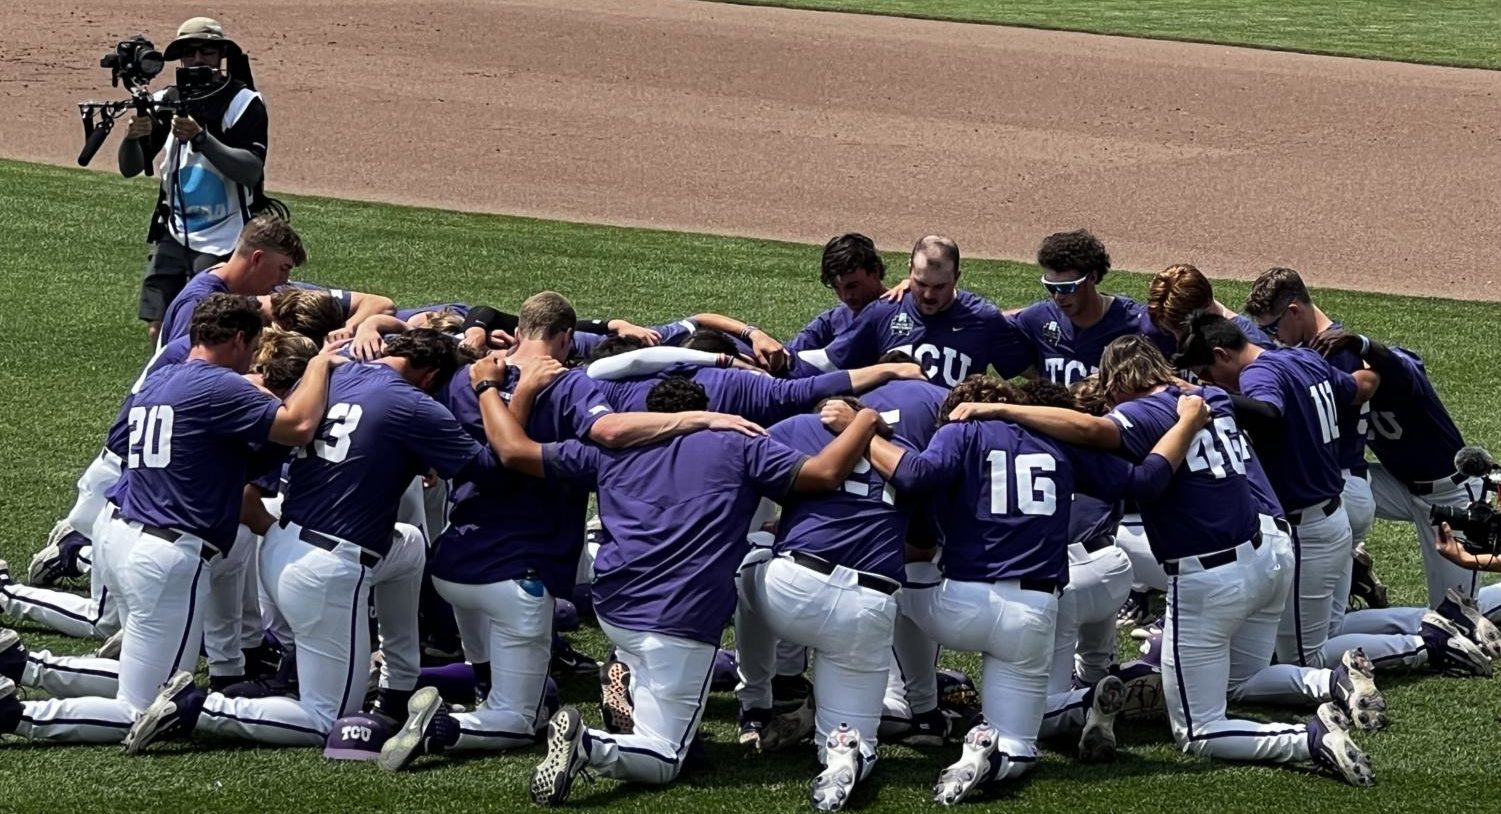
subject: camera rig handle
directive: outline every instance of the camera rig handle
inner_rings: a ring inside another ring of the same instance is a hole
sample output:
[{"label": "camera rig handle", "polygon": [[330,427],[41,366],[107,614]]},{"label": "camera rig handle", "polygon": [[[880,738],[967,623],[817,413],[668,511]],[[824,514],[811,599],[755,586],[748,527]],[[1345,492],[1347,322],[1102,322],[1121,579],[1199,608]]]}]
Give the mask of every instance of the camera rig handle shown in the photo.
[{"label": "camera rig handle", "polygon": [[[133,93],[133,99],[108,102],[83,102],[78,104],[80,114],[85,135],[85,142],[77,160],[79,166],[87,166],[105,142],[117,119],[126,109],[133,106],[142,115],[150,115],[150,95]],[[150,177],[154,171],[150,161],[146,161],[144,169],[145,174]]]}]

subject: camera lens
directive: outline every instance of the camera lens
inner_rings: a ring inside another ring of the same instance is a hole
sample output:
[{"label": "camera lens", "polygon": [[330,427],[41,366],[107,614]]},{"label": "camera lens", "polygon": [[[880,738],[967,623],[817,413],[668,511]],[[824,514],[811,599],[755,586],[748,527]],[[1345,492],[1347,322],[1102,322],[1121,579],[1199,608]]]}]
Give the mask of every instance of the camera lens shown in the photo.
[{"label": "camera lens", "polygon": [[165,63],[161,53],[155,50],[148,49],[139,54],[137,60],[138,66],[141,72],[149,77],[153,77],[159,74],[163,70]]}]

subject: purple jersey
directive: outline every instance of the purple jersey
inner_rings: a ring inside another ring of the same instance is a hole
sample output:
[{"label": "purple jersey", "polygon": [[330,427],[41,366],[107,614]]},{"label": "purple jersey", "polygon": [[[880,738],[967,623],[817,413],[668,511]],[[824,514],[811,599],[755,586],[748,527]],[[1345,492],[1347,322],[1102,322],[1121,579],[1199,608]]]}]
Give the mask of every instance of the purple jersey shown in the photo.
[{"label": "purple jersey", "polygon": [[[784,508],[777,526],[776,551],[801,551],[858,571],[882,575],[900,583],[904,574],[904,547],[911,513],[896,502],[894,489],[863,457],[839,491],[796,496],[783,501]],[[768,429],[773,440],[809,456],[818,454],[836,437],[815,414],[804,414],[783,421]],[[915,453],[899,435],[895,441]]]},{"label": "purple jersey", "polygon": [[[554,596],[567,596],[572,590],[583,543],[588,490],[567,484],[547,482],[503,470],[479,480],[455,479],[449,525],[439,539],[429,562],[433,576],[461,584],[485,584],[521,578],[534,570]],[[536,397],[526,426],[528,436],[541,443],[587,438],[597,419],[612,412],[603,395],[582,370],[573,369],[562,374]],[[469,385],[468,368],[461,369],[437,400],[448,407],[474,439],[485,438],[477,398]],[[502,392],[508,401],[514,390],[518,376],[509,375]]]},{"label": "purple jersey", "polygon": [[1066,317],[1051,298],[1034,303],[1012,318],[1017,327],[1030,344],[1031,364],[1040,376],[1060,384],[1069,385],[1098,372],[1101,355],[1106,345],[1118,337],[1141,333],[1146,311],[1142,305],[1123,295],[1112,295],[1112,302],[1102,317],[1088,328],[1080,328]]},{"label": "purple jersey", "polygon": [[410,308],[397,310],[394,315],[403,321],[407,321],[420,314],[430,312],[449,311],[466,318],[472,306],[462,303],[440,303]]},{"label": "purple jersey", "polygon": [[804,379],[780,379],[741,369],[683,366],[656,376],[597,382],[612,407],[621,412],[646,412],[647,395],[656,384],[673,373],[685,374],[704,387],[709,399],[709,411],[737,415],[766,426],[807,411],[829,396],[849,394],[852,390],[849,372],[841,371]]},{"label": "purple jersey", "polygon": [[332,296],[339,306],[341,311],[347,319],[353,310],[353,292],[343,289],[331,288],[314,283],[302,281],[290,281],[286,285],[275,288],[272,293],[293,289],[324,292]]},{"label": "purple jersey", "polygon": [[1424,363],[1415,353],[1401,348],[1392,348],[1393,363],[1382,368],[1382,381],[1371,401],[1369,446],[1383,466],[1396,478],[1405,483],[1432,481],[1447,477],[1455,471],[1454,456],[1464,445],[1463,437],[1447,411],[1426,374]]},{"label": "purple jersey", "polygon": [[[1250,449],[1236,422],[1232,402],[1222,389],[1207,387],[1195,393],[1205,399],[1213,415],[1212,423],[1193,437],[1185,462],[1178,470],[1167,490],[1154,500],[1141,500],[1140,513],[1153,553],[1160,562],[1228,549],[1250,539],[1259,526],[1257,503],[1247,471],[1252,459]],[[1128,460],[1141,461],[1177,421],[1178,390],[1169,389],[1122,403],[1107,416],[1119,427],[1122,453]]]},{"label": "purple jersey", "polygon": [[1108,535],[1113,539],[1123,514],[1122,503],[1118,501],[1106,502],[1085,494],[1074,494],[1072,503],[1069,525],[1069,541],[1076,543],[1087,543]]},{"label": "purple jersey", "polygon": [[892,479],[899,493],[929,490],[946,539],[941,564],[947,579],[987,582],[1015,579],[1035,579],[1065,585],[1068,576],[1067,549],[1072,494],[1081,491],[1109,501],[1129,495],[1151,495],[1166,486],[1172,472],[1165,459],[1154,456],[1151,463],[1138,469],[1115,457],[1074,447],[1003,421],[950,423],[940,428],[922,454],[905,454]]},{"label": "purple jersey", "polygon": [[[1143,328],[1142,332],[1151,339],[1169,361],[1179,351],[1176,337],[1158,327],[1144,315],[1142,321]],[[1267,350],[1277,348],[1276,343],[1250,318],[1242,314],[1237,314],[1230,318],[1248,339],[1253,344]],[[1191,376],[1184,376],[1191,381],[1196,380]]]},{"label": "purple jersey", "polygon": [[870,390],[859,397],[862,404],[877,410],[896,435],[918,450],[925,449],[938,428],[940,409],[949,391],[924,381],[893,380]]},{"label": "purple jersey", "polygon": [[[696,329],[692,322],[685,320],[650,327],[661,336],[661,345],[681,346]],[[612,335],[575,331],[573,335],[571,355],[582,358],[589,358],[597,346]]]},{"label": "purple jersey", "polygon": [[1244,395],[1270,404],[1279,411],[1280,439],[1269,443],[1265,438],[1257,446],[1258,455],[1282,506],[1289,511],[1298,511],[1340,495],[1344,486],[1338,447],[1340,431],[1338,417],[1340,409],[1353,405],[1356,387],[1351,375],[1337,370],[1313,350],[1294,348],[1264,352],[1240,372],[1239,387]]},{"label": "purple jersey", "polygon": [[600,517],[609,539],[595,559],[594,607],[601,619],[624,629],[659,633],[717,645],[737,603],[735,572],[748,550],[747,531],[761,497],[780,499],[789,492],[806,457],[764,436],[750,437],[734,432],[701,431],[643,448],[608,450],[576,442],[544,445],[546,475],[597,487]]},{"label": "purple jersey", "polygon": [[196,360],[159,369],[147,377],[128,410],[129,437],[124,474],[109,495],[124,519],[195,534],[224,552],[233,544],[239,520],[241,500],[254,445],[266,442],[280,404],[231,369]]},{"label": "purple jersey", "polygon": [[128,420],[129,411],[134,397],[150,374],[161,368],[186,361],[192,345],[188,336],[182,336],[159,347],[127,394],[107,435],[105,446],[111,452],[123,458],[127,455],[129,431]]},{"label": "purple jersey", "polygon": [[917,308],[914,297],[906,296],[898,304],[879,300],[866,306],[848,329],[823,350],[804,352],[822,357],[832,368],[849,369],[873,365],[887,351],[900,350],[909,353],[923,368],[929,382],[951,388],[971,375],[984,373],[991,366],[1004,378],[1014,377],[1029,367],[1032,362],[1025,338],[993,304],[970,292],[960,290],[952,306],[936,315],[923,315]]},{"label": "purple jersey", "polygon": [[473,480],[477,472],[495,470],[494,458],[458,425],[452,414],[384,363],[348,363],[334,370],[329,385],[328,408],[313,442],[297,450],[288,474],[287,496],[282,511],[283,519],[353,543],[383,556],[389,550],[400,498],[414,478],[432,469],[446,479],[464,472]]},{"label": "purple jersey", "polygon": [[[1350,404],[1339,411],[1340,436],[1339,449],[1339,460],[1342,468],[1363,476],[1368,469],[1365,453],[1371,407],[1370,401],[1359,405]],[[1359,354],[1351,350],[1345,350],[1327,358],[1334,368],[1352,375],[1366,368]],[[1343,327],[1337,322],[1331,324],[1331,330]]]},{"label": "purple jersey", "polygon": [[796,353],[800,351],[821,349],[827,347],[839,335],[849,328],[854,322],[857,314],[846,305],[842,303],[819,314],[789,342],[785,346],[789,352]]},{"label": "purple jersey", "polygon": [[189,336],[192,314],[198,303],[212,294],[231,292],[225,280],[212,270],[207,270],[193,276],[167,308],[162,320],[157,346],[163,346],[176,338]]}]

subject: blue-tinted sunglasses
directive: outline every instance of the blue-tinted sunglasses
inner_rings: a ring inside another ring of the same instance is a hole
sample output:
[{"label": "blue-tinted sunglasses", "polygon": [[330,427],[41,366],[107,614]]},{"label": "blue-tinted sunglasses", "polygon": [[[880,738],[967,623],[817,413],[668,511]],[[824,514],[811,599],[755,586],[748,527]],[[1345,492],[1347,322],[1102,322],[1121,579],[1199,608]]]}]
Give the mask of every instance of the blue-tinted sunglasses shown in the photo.
[{"label": "blue-tinted sunglasses", "polygon": [[1070,295],[1076,293],[1079,288],[1089,281],[1089,277],[1085,276],[1075,280],[1065,282],[1051,281],[1044,277],[1040,278],[1040,280],[1049,293],[1055,295]]}]

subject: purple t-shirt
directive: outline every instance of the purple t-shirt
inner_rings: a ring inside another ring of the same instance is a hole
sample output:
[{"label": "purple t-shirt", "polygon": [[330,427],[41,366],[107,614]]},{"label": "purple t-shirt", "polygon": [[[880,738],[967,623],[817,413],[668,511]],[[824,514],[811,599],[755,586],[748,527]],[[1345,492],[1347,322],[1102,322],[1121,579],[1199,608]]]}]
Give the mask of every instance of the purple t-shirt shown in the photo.
[{"label": "purple t-shirt", "polygon": [[[1338,447],[1340,465],[1355,474],[1363,475],[1369,470],[1365,455],[1371,407],[1370,401],[1359,405],[1350,404],[1339,411],[1340,441]],[[1358,353],[1346,350],[1328,357],[1328,362],[1335,368],[1352,375],[1366,368]],[[1331,325],[1331,330],[1343,327],[1336,322]]]},{"label": "purple t-shirt", "polygon": [[1382,370],[1382,381],[1371,401],[1369,446],[1383,466],[1396,478],[1405,483],[1433,481],[1449,476],[1455,471],[1454,456],[1464,445],[1464,440],[1427,376],[1422,358],[1407,349],[1391,348],[1395,363]]},{"label": "purple t-shirt", "polygon": [[[783,510],[777,528],[776,551],[801,551],[858,571],[882,575],[900,583],[904,574],[904,547],[911,513],[896,501],[895,490],[863,457],[839,491],[794,496],[783,500]],[[783,421],[768,429],[773,440],[809,456],[819,454],[835,436],[815,414],[802,414]],[[899,435],[894,441],[916,454]]]},{"label": "purple t-shirt", "polygon": [[1113,538],[1123,516],[1122,503],[1118,501],[1105,502],[1085,494],[1074,494],[1072,503],[1069,526],[1069,538],[1071,542],[1086,543],[1107,535]]},{"label": "purple t-shirt", "polygon": [[446,479],[463,472],[475,478],[473,470],[492,471],[497,467],[492,455],[461,428],[452,414],[385,364],[355,362],[334,369],[330,380],[327,410],[313,442],[296,450],[290,467],[282,518],[313,530],[347,540],[383,556],[388,550],[401,496],[415,478],[431,469]]},{"label": "purple t-shirt", "polygon": [[1340,435],[1339,410],[1353,405],[1356,389],[1353,377],[1334,368],[1319,354],[1302,347],[1264,352],[1240,372],[1239,386],[1243,395],[1268,403],[1279,411],[1280,442],[1270,443],[1263,439],[1257,446],[1259,457],[1282,506],[1289,511],[1298,511],[1339,495],[1343,489],[1339,444]]},{"label": "purple t-shirt", "polygon": [[127,394],[107,435],[105,446],[109,451],[123,458],[127,455],[129,434],[128,415],[134,396],[149,375],[160,368],[185,362],[191,349],[190,338],[186,335],[166,343],[157,350]]},{"label": "purple t-shirt", "polygon": [[1029,343],[1033,366],[1041,377],[1066,386],[1098,372],[1101,355],[1106,345],[1118,337],[1141,333],[1146,309],[1135,301],[1122,295],[1113,295],[1113,301],[1102,317],[1088,328],[1079,328],[1064,315],[1052,299],[1040,300],[1013,317],[1015,325]]},{"label": "purple t-shirt", "polygon": [[734,432],[700,431],[648,447],[608,450],[573,441],[544,445],[546,476],[598,488],[600,517],[608,537],[594,561],[593,605],[600,618],[624,629],[658,633],[717,645],[737,603],[735,573],[748,549],[747,530],[761,498],[781,499],[789,492],[806,457],[764,436],[750,437]]},{"label": "purple t-shirt", "polygon": [[126,520],[193,533],[225,552],[234,542],[253,444],[266,443],[280,403],[231,369],[197,360],[160,368],[148,376],[133,401],[128,417],[129,437],[124,474],[108,496]]},{"label": "purple t-shirt", "polygon": [[869,390],[858,398],[863,404],[878,411],[896,435],[918,450],[926,449],[938,427],[940,409],[949,391],[925,381],[894,380]]},{"label": "purple t-shirt", "polygon": [[930,491],[946,540],[941,564],[946,577],[953,580],[988,582],[1015,579],[1034,579],[1066,584],[1068,575],[1067,551],[1072,495],[1081,491],[1111,502],[1128,495],[1152,495],[1167,485],[1172,472],[1166,460],[1155,456],[1148,465],[1134,468],[1119,458],[1065,444],[1004,421],[950,423],[940,428],[922,454],[905,454],[892,479],[899,493]]},{"label": "purple t-shirt", "polygon": [[820,401],[831,396],[849,394],[852,390],[849,373],[843,370],[806,379],[780,379],[741,369],[685,366],[647,377],[597,382],[609,403],[617,412],[646,412],[647,396],[655,385],[671,374],[687,375],[704,388],[709,397],[709,411],[737,415],[765,426],[808,411]]},{"label": "purple t-shirt", "polygon": [[795,353],[800,351],[821,349],[828,346],[835,338],[849,328],[855,320],[857,314],[845,304],[841,303],[818,315],[809,323],[789,342],[785,346],[789,352]]},{"label": "purple t-shirt", "polygon": [[[453,483],[450,524],[440,537],[430,559],[430,573],[442,580],[464,584],[486,584],[522,578],[534,570],[554,596],[567,596],[573,587],[585,531],[588,489],[564,483],[550,483],[503,469],[478,481],[459,477]],[[601,392],[582,370],[568,370],[537,395],[526,427],[529,437],[541,443],[587,438],[595,422],[612,411]],[[477,398],[469,385],[468,367],[457,372],[447,388],[439,394],[438,401],[449,409],[474,439],[485,439]],[[502,390],[508,401],[519,376],[511,374]]]},{"label": "purple t-shirt", "polygon": [[230,289],[222,277],[209,269],[192,277],[167,308],[162,320],[157,346],[163,346],[175,339],[188,336],[193,312],[199,302],[215,293],[230,293]]},{"label": "purple t-shirt", "polygon": [[952,306],[936,315],[923,315],[917,308],[915,298],[909,295],[897,303],[878,300],[865,307],[850,327],[821,352],[835,368],[850,369],[873,365],[887,351],[902,350],[913,356],[931,383],[951,388],[971,375],[984,373],[990,366],[1007,379],[1026,370],[1032,361],[1027,342],[1011,321],[989,302],[971,292],[959,291]]},{"label": "purple t-shirt", "polygon": [[[1149,337],[1170,361],[1178,350],[1178,344],[1175,336],[1152,323],[1147,315],[1143,313],[1142,322],[1142,333]],[[1250,318],[1242,314],[1236,314],[1231,319],[1252,344],[1267,350],[1277,348],[1276,343]],[[1195,381],[1194,377],[1184,376],[1191,381]]]},{"label": "purple t-shirt", "polygon": [[[1259,527],[1257,504],[1247,472],[1252,459],[1248,441],[1240,432],[1229,397],[1220,388],[1206,387],[1194,392],[1205,399],[1213,416],[1211,424],[1198,432],[1169,487],[1157,499],[1140,501],[1139,509],[1154,556],[1162,561],[1224,550],[1248,541]],[[1127,460],[1142,461],[1177,421],[1178,390],[1166,390],[1122,403],[1107,416],[1119,427],[1122,453]]]},{"label": "purple t-shirt", "polygon": [[[681,346],[696,329],[693,323],[687,320],[679,321],[649,327],[661,336],[661,344],[665,346]],[[572,355],[583,358],[589,358],[596,347],[611,336],[611,334],[598,334],[579,331],[575,331],[572,340]]]}]

